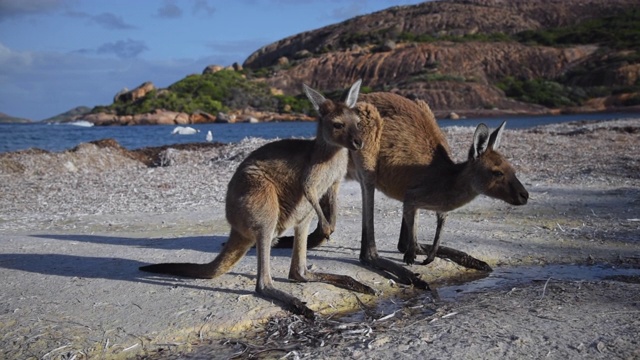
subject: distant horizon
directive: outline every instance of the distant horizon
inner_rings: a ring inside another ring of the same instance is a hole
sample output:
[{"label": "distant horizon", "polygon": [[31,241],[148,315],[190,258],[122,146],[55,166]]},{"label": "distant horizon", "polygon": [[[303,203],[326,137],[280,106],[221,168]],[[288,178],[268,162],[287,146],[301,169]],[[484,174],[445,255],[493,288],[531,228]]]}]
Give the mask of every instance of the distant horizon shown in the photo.
[{"label": "distant horizon", "polygon": [[103,2],[84,0],[0,0],[0,91],[0,112],[12,117],[28,119],[36,122],[56,116],[79,106],[92,107],[111,104],[115,94],[124,88],[132,89],[147,81],[152,81],[157,88],[165,88],[190,74],[202,72],[209,65],[229,66],[235,62],[242,64],[250,54],[264,46],[299,33],[338,23],[354,17],[401,5],[411,5],[426,2],[413,0],[363,0],[352,2],[310,0],[302,2],[289,0],[240,0],[222,3],[210,0],[194,0],[189,2],[140,0],[133,2],[122,0]]}]

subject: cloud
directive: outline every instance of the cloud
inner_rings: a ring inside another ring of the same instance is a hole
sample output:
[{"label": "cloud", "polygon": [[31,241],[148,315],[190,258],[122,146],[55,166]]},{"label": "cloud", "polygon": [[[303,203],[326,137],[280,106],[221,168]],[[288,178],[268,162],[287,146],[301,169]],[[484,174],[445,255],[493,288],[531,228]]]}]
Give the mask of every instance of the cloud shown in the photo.
[{"label": "cloud", "polygon": [[209,3],[205,0],[196,0],[193,6],[192,11],[194,15],[198,15],[200,14],[206,16],[210,16],[214,14],[216,10],[213,6],[209,5]]},{"label": "cloud", "polygon": [[101,13],[103,14],[96,15],[91,17],[91,20],[101,26],[107,29],[117,30],[132,29],[137,28],[134,26],[126,23],[122,18],[111,13]]},{"label": "cloud", "polygon": [[179,7],[172,1],[165,1],[164,5],[158,9],[156,14],[158,17],[172,19],[180,18],[181,17],[183,13],[180,7]]},{"label": "cloud", "polygon": [[89,20],[90,23],[94,23],[100,26],[109,30],[121,30],[136,29],[136,26],[127,23],[123,20],[121,16],[118,16],[112,13],[105,12],[98,15],[92,15],[88,13],[84,12],[71,10],[67,10],[64,14],[69,17],[85,19]]},{"label": "cloud", "polygon": [[134,58],[144,51],[149,50],[144,41],[139,41],[128,39],[126,41],[120,40],[114,43],[106,43],[100,46],[97,50],[97,54],[114,54],[118,57],[123,59],[127,59]]},{"label": "cloud", "polygon": [[67,0],[0,0],[0,21],[10,18],[54,12],[66,7],[70,2]]}]

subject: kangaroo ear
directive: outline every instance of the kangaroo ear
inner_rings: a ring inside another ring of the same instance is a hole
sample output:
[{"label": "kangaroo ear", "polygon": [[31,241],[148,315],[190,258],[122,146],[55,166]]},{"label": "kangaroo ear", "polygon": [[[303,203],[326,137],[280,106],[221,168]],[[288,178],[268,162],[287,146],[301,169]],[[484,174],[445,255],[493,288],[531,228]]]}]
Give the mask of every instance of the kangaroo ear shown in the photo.
[{"label": "kangaroo ear", "polygon": [[506,120],[490,135],[489,140],[488,147],[496,151],[498,147],[499,147],[503,131],[506,124]]},{"label": "kangaroo ear", "polygon": [[321,94],[315,90],[311,88],[305,84],[303,84],[303,89],[307,97],[312,104],[315,110],[319,112],[320,105],[322,105],[327,99]]},{"label": "kangaroo ear", "polygon": [[487,150],[489,138],[489,131],[487,126],[483,122],[477,126],[474,135],[473,140],[473,144],[469,152],[469,159],[474,159],[478,157]]},{"label": "kangaroo ear", "polygon": [[359,79],[352,85],[350,89],[346,100],[345,103],[347,107],[352,108],[356,105],[359,93],[362,80],[360,79]]}]

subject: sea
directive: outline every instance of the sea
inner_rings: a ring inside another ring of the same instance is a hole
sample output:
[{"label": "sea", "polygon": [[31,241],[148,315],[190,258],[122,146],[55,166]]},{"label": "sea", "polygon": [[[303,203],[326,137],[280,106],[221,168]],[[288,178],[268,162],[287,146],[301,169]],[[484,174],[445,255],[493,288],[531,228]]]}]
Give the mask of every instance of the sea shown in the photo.
[{"label": "sea", "polygon": [[[238,123],[231,124],[227,123],[192,124],[188,126],[199,131],[190,135],[177,135],[172,133],[176,126],[170,125],[106,126],[90,126],[85,121],[73,125],[65,124],[48,124],[40,123],[12,124],[0,123],[0,153],[11,152],[35,148],[55,152],[59,152],[71,149],[81,143],[110,138],[114,139],[121,145],[129,150],[175,144],[205,142],[207,132],[212,131],[213,142],[226,143],[235,143],[251,137],[262,138],[270,140],[289,138],[309,138],[314,136],[316,129],[316,122],[292,122]],[[549,124],[576,121],[584,121],[609,120],[640,117],[637,113],[597,113],[593,114],[581,114],[546,116],[528,116],[489,118],[471,118],[456,120],[438,120],[440,127],[455,126],[475,127],[480,123],[486,123],[491,129],[499,126],[502,121],[507,121],[506,129],[520,129]]]}]

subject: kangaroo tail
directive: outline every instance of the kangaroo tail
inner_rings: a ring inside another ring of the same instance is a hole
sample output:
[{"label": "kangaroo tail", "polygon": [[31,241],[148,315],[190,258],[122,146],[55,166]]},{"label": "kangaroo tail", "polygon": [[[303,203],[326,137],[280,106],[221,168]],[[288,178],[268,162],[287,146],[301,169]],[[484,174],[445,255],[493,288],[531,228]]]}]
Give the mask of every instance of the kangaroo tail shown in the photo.
[{"label": "kangaroo tail", "polygon": [[166,274],[194,278],[204,278],[208,279],[217,277],[229,271],[246,253],[254,243],[251,239],[244,237],[236,231],[232,229],[229,239],[218,256],[214,260],[209,263],[204,264],[188,263],[168,263],[154,264],[140,267],[139,269],[146,272]]}]

